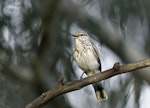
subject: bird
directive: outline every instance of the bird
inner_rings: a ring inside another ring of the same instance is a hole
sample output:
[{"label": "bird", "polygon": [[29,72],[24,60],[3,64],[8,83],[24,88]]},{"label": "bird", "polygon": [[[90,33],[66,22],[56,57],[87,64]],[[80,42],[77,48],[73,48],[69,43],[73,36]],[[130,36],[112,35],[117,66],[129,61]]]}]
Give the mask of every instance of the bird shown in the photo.
[{"label": "bird", "polygon": [[[73,58],[77,64],[79,68],[81,68],[86,75],[88,76],[92,76],[96,74],[101,72],[101,63],[99,53],[96,47],[93,43],[91,39],[87,33],[83,31],[79,31],[81,32],[78,32],[74,34],[73,35],[74,41],[75,39],[75,44],[73,50]],[[95,92],[96,97],[98,101],[107,100],[107,94],[101,82],[97,82],[99,83],[94,83],[93,85]]]}]

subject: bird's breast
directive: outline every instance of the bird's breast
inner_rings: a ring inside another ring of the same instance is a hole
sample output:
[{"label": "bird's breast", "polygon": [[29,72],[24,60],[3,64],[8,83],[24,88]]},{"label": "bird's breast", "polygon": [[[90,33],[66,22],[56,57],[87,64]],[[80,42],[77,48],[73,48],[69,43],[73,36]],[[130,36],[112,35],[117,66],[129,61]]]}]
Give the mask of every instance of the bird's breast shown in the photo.
[{"label": "bird's breast", "polygon": [[97,59],[94,54],[92,48],[86,46],[86,48],[82,47],[84,48],[76,49],[74,52],[74,58],[77,64],[83,71],[87,71],[94,70],[98,69],[98,68],[100,64],[99,64]]}]

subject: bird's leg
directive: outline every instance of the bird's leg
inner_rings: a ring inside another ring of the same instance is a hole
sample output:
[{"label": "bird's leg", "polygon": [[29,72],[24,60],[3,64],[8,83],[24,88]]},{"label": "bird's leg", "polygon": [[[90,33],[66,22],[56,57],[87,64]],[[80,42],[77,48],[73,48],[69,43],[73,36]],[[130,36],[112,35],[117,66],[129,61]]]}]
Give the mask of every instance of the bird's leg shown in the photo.
[{"label": "bird's leg", "polygon": [[83,75],[84,75],[85,72],[84,71],[80,77],[80,81],[81,80]]}]

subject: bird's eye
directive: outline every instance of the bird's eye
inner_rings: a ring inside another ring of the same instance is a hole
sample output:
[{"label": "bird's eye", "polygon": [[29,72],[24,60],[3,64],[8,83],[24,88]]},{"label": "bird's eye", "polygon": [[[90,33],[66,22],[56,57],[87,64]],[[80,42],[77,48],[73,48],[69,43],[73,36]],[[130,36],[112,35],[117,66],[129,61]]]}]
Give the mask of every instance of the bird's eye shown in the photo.
[{"label": "bird's eye", "polygon": [[84,36],[84,34],[80,34],[80,36]]}]

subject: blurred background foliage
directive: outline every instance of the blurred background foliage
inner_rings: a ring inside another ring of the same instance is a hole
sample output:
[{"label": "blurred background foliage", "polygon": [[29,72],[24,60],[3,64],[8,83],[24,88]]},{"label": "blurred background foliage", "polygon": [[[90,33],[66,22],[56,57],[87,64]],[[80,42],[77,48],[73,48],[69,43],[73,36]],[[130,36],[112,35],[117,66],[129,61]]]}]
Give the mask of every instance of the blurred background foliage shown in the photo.
[{"label": "blurred background foliage", "polygon": [[[120,62],[124,64],[148,58],[150,54],[150,34],[149,29],[150,19],[149,10],[150,0],[73,0],[4,0],[0,0],[0,73],[0,108],[22,108],[42,93],[54,87],[57,83],[60,74],[64,75],[66,81],[78,80],[83,72],[77,67],[72,58],[72,50],[74,42],[70,35],[80,30],[84,30],[90,34],[99,48],[102,62],[102,71],[111,68],[115,62]],[[150,106],[147,100],[150,98],[150,86],[149,88],[150,81],[150,75],[149,68],[148,68],[137,71],[139,72],[121,75],[108,79],[103,83],[109,96],[108,100],[104,102],[97,102],[93,90],[91,86],[84,87],[83,89],[66,94],[58,97],[47,104],[43,108],[88,108],[126,108],[130,107],[135,108],[149,108]]]}]

